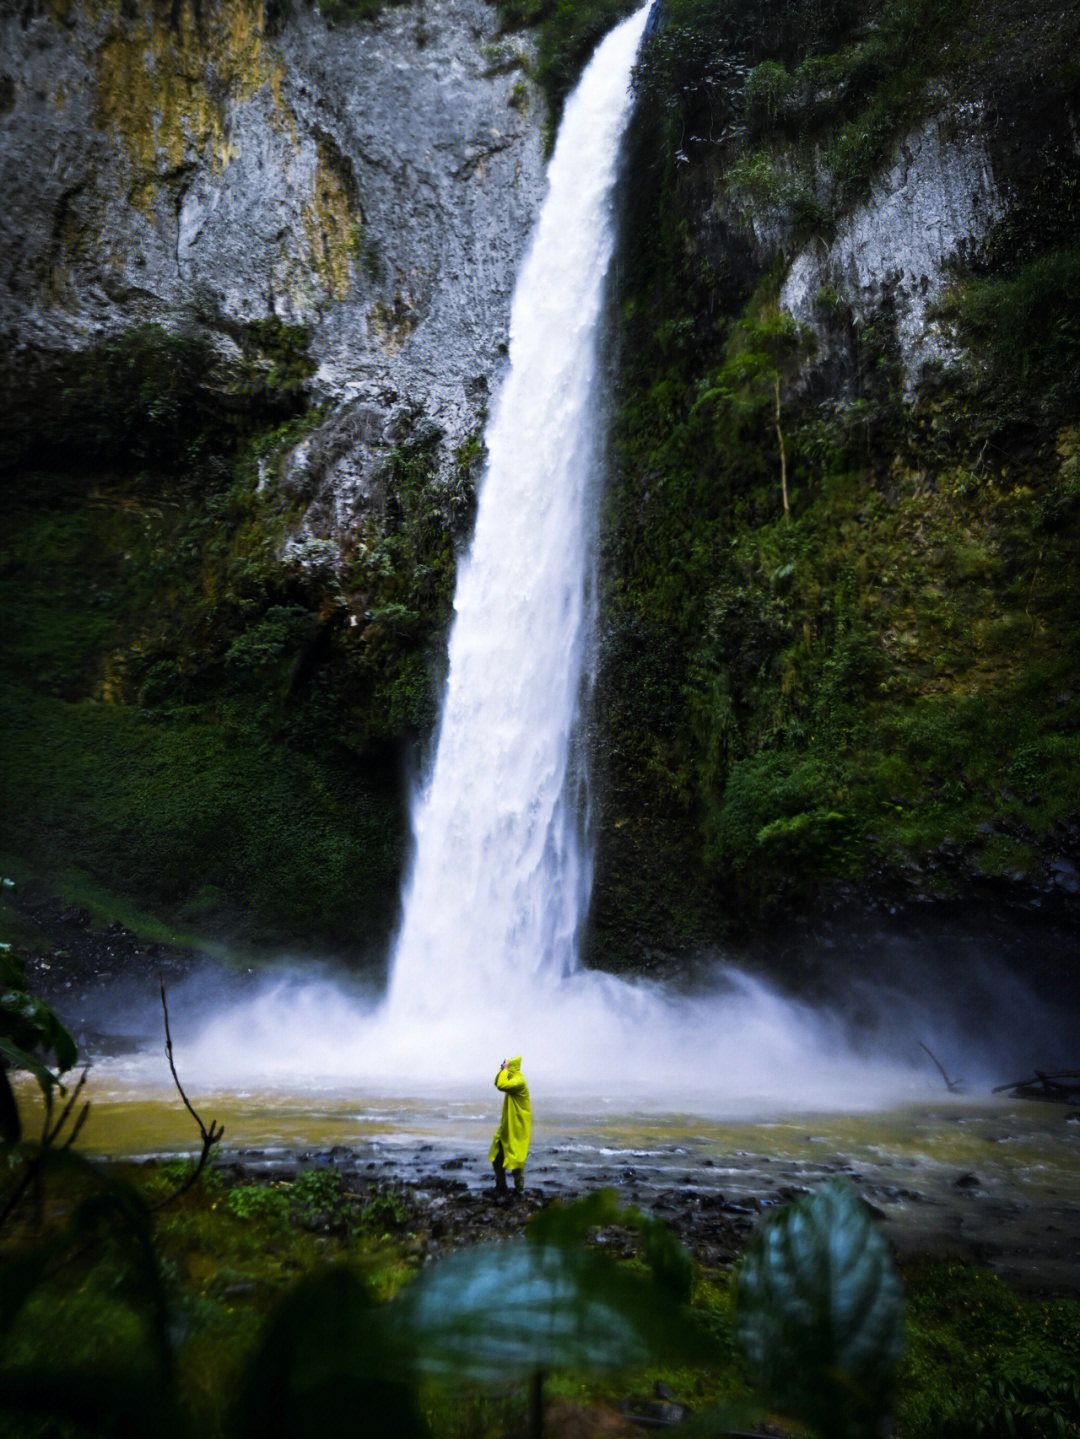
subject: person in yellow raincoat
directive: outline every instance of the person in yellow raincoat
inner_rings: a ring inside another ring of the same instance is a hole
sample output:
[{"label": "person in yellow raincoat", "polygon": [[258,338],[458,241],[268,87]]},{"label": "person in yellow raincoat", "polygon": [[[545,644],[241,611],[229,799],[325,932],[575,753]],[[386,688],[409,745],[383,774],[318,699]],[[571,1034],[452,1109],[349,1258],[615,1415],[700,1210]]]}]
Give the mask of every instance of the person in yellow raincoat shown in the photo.
[{"label": "person in yellow raincoat", "polygon": [[496,1194],[507,1194],[506,1170],[512,1174],[516,1193],[521,1194],[524,1188],[524,1169],[531,1137],[531,1106],[528,1086],[520,1070],[521,1056],[502,1060],[494,1083],[504,1096],[500,1124],[492,1142],[489,1157],[494,1169]]}]

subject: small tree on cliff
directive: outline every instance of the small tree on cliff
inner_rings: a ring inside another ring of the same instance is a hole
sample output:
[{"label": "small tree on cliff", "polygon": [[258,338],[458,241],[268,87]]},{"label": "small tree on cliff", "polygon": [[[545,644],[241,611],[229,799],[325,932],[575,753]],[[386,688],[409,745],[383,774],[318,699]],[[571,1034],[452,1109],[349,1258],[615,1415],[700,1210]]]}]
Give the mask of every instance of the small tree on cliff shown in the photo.
[{"label": "small tree on cliff", "polygon": [[695,408],[715,407],[718,424],[726,420],[741,428],[759,428],[768,413],[777,443],[780,493],[785,519],[790,522],[787,451],[783,426],[783,399],[806,350],[804,337],[789,314],[774,306],[759,318],[744,318],[734,331],[723,366],[711,377],[709,385],[700,395]]}]

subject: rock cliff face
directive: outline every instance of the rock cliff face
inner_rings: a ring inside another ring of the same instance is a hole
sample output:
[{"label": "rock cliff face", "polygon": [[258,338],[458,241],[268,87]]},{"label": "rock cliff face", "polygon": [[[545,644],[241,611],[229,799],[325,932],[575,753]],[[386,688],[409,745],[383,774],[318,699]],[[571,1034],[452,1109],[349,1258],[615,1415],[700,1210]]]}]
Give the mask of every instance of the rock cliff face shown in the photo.
[{"label": "rock cliff face", "polygon": [[58,857],[105,887],[197,927],[279,942],[286,938],[370,954],[393,917],[405,850],[406,764],[433,725],[456,554],[468,533],[489,395],[506,352],[510,291],[544,187],[544,100],[530,76],[531,38],[501,35],[498,8],[481,0],[361,6],[372,19],[253,0],[33,0],[0,8],[2,375],[12,402],[0,423],[0,443],[13,475],[4,497],[8,538],[0,573],[13,639],[0,690],[11,869],[55,876]]},{"label": "rock cliff face", "polygon": [[271,318],[309,330],[315,397],[360,405],[356,444],[323,474],[309,530],[325,539],[346,525],[364,490],[363,457],[390,447],[385,429],[403,403],[439,427],[448,453],[476,428],[505,344],[513,277],[542,191],[541,107],[518,62],[528,48],[498,40],[496,11],[482,0],[448,0],[436,7],[390,6],[375,21],[331,25],[305,4],[274,26],[260,0],[229,0],[209,6],[67,2],[5,6],[2,31],[4,112],[0,124],[5,203],[0,221],[7,384],[52,357],[150,323],[209,338],[225,373],[239,358],[236,328]]},{"label": "rock cliff face", "polygon": [[959,351],[932,313],[950,279],[950,267],[977,258],[993,227],[1007,212],[987,150],[984,115],[974,107],[951,107],[925,121],[898,142],[884,171],[874,179],[868,198],[841,218],[828,245],[812,240],[792,259],[779,294],[779,305],[801,325],[815,332],[820,295],[827,293],[849,308],[855,323],[864,323],[889,308],[907,389],[913,393],[923,364],[955,359]]}]

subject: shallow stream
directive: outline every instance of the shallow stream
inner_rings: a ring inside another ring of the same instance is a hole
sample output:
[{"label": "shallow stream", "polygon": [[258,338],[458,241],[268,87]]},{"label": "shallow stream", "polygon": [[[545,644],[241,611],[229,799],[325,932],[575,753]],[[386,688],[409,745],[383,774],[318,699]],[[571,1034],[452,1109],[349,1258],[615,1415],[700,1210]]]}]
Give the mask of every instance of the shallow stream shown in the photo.
[{"label": "shallow stream", "polygon": [[[774,1207],[831,1176],[844,1175],[878,1214],[885,1232],[901,1256],[954,1257],[982,1262],[1026,1288],[1080,1293],[1080,1124],[1062,1106],[979,1095],[939,1098],[930,1093],[924,1100],[870,1113],[791,1113],[736,1120],[678,1113],[601,1096],[534,1097],[535,1123],[527,1180],[536,1197],[569,1198],[599,1187],[614,1187],[624,1199],[672,1216],[693,1240],[695,1218],[717,1210],[743,1217],[747,1234]],[[260,1087],[211,1090],[185,1085],[202,1118],[225,1124],[221,1158],[239,1162],[247,1172],[292,1172],[301,1164],[332,1165],[367,1177],[445,1191],[448,1182],[475,1191],[492,1183],[486,1154],[497,1117],[496,1092],[481,1084],[432,1097],[404,1096],[385,1086],[307,1088],[302,1092]],[[163,1056],[161,1082],[147,1086],[143,1059],[135,1077],[122,1059],[104,1061],[92,1072],[90,1116],[79,1145],[90,1154],[130,1157],[196,1152],[198,1137],[171,1084]]]}]

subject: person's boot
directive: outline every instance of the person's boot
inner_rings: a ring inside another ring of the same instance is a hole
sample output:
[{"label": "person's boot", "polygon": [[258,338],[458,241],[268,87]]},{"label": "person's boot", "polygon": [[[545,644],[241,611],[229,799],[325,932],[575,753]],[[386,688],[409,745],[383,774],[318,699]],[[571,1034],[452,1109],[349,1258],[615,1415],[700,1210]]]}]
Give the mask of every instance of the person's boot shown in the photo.
[{"label": "person's boot", "polygon": [[515,1199],[522,1199],[524,1192],[524,1167],[512,1171],[512,1175],[514,1184],[514,1195]]},{"label": "person's boot", "polygon": [[495,1186],[494,1192],[496,1197],[503,1197],[507,1196],[508,1192],[505,1169],[500,1165],[494,1166]]}]

